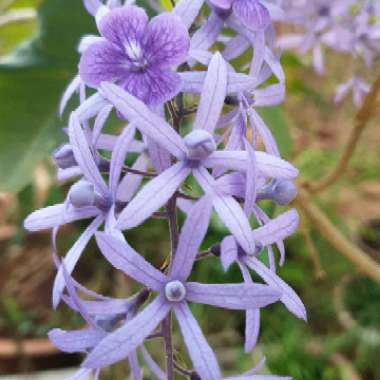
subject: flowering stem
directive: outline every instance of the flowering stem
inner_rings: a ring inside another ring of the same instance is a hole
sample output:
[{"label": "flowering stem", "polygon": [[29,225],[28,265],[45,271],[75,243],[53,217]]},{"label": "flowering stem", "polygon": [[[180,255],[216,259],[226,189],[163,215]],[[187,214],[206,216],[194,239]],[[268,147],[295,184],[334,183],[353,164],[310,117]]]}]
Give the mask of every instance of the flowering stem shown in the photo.
[{"label": "flowering stem", "polygon": [[358,247],[352,244],[332,223],[319,207],[312,201],[308,192],[301,188],[296,203],[302,210],[312,224],[327,241],[338,251],[355,265],[360,272],[371,278],[378,283],[380,283],[380,265],[372,259],[363,251]]},{"label": "flowering stem", "polygon": [[308,190],[312,193],[317,193],[322,191],[337,181],[344,173],[348,165],[350,160],[354,153],[359,142],[360,137],[365,128],[373,116],[376,108],[377,108],[377,99],[380,92],[380,78],[379,76],[373,85],[371,90],[367,95],[362,106],[357,115],[355,125],[351,133],[342,155],[333,171],[318,183],[308,185]]},{"label": "flowering stem", "polygon": [[169,314],[164,320],[162,323],[162,330],[164,341],[165,341],[166,357],[167,380],[174,380],[174,361],[173,356],[172,333],[172,322],[171,313],[169,313]]}]

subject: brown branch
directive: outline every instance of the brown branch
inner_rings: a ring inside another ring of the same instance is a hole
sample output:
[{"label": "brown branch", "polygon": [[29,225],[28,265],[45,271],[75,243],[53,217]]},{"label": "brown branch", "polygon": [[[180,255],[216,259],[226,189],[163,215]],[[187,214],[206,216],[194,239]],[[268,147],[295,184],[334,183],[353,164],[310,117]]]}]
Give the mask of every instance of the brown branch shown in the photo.
[{"label": "brown branch", "polygon": [[375,111],[377,108],[377,99],[380,92],[380,76],[374,83],[370,91],[367,95],[361,108],[357,114],[355,124],[340,158],[334,169],[324,178],[319,182],[315,184],[307,184],[308,190],[312,193],[316,193],[320,192],[336,182],[344,173],[355,151],[361,136],[365,128],[374,115]]},{"label": "brown branch", "polygon": [[346,239],[343,235],[331,222],[319,207],[312,201],[308,192],[304,189],[300,189],[298,197],[295,202],[307,217],[313,226],[321,235],[327,241],[338,251],[355,265],[358,271],[366,275],[378,283],[380,283],[380,265],[362,250]]}]

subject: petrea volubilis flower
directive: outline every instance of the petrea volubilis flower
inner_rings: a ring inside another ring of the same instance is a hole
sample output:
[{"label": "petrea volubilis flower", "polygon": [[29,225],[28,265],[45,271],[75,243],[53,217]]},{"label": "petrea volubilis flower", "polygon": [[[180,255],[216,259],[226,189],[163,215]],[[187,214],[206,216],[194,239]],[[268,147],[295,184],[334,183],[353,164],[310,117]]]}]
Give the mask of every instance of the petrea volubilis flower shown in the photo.
[{"label": "petrea volubilis flower", "polygon": [[[60,108],[61,115],[73,94],[79,93],[79,105],[70,115],[66,131],[69,141],[52,154],[58,170],[58,181],[71,183],[65,201],[34,212],[24,222],[29,231],[52,229],[54,252],[58,251],[56,240],[60,226],[82,220],[91,220],[88,226],[61,262],[56,258],[58,272],[53,287],[54,307],[62,300],[86,322],[86,327],[76,331],[53,329],[49,335],[52,342],[64,352],[79,352],[86,355],[82,367],[70,380],[98,379],[102,369],[127,358],[133,379],[141,380],[143,364],[159,380],[173,379],[178,366],[173,355],[171,315],[175,315],[193,368],[181,370],[190,380],[291,380],[284,377],[259,375],[260,366],[240,375],[225,377],[215,355],[188,305],[196,303],[224,309],[243,311],[246,317],[245,351],[252,351],[259,337],[261,309],[280,300],[298,318],[306,320],[305,308],[296,292],[277,273],[276,247],[279,253],[279,265],[285,264],[285,239],[297,229],[299,219],[296,210],[286,211],[274,218],[268,216],[260,203],[263,199],[285,207],[297,196],[297,189],[294,183],[299,171],[282,157],[275,138],[257,111],[262,107],[272,107],[283,102],[285,95],[285,76],[278,54],[274,49],[275,31],[271,21],[286,17],[286,9],[278,0],[210,0],[207,4],[212,11],[206,21],[199,17],[205,0],[179,0],[171,13],[158,14],[149,21],[146,12],[131,1],[111,0],[84,0],[85,6],[97,25],[101,36],[83,36],[78,48],[80,55],[79,71],[63,95]],[[88,243],[93,237],[108,263],[142,286],[141,290],[125,299],[106,297],[87,289],[74,280],[73,272]],[[138,227],[148,219],[167,218],[170,227],[171,249],[164,259],[164,264],[158,270],[128,243],[128,230]],[[243,279],[241,283],[209,284],[189,281],[195,262],[201,259],[220,260],[225,271],[233,264],[239,266]],[[227,228],[229,234],[204,252],[199,252],[206,239],[213,210]],[[165,341],[167,365],[166,373],[150,354],[146,341],[159,344],[161,337]],[[254,50],[251,62],[243,68],[237,68],[230,62],[250,49]],[[107,128],[112,113],[120,119],[121,129]],[[177,225],[176,213],[179,208],[185,216],[181,229]],[[264,248],[268,253],[269,266],[260,261]],[[250,272],[256,273],[265,283],[255,283]],[[355,85],[350,84],[341,90],[343,94]],[[93,87],[90,97],[86,93],[86,87]],[[253,218],[258,226],[252,229]],[[190,181],[197,187],[194,193]]]},{"label": "petrea volubilis flower", "polygon": [[181,78],[170,68],[186,61],[190,42],[187,30],[179,18],[169,13],[156,16],[149,22],[148,17],[143,9],[135,6],[125,6],[113,9],[104,15],[98,23],[98,29],[104,40],[90,45],[83,53],[79,66],[79,73],[84,82],[90,86],[97,87],[103,81],[116,82],[127,91],[139,99],[152,106],[160,105],[174,97],[179,92],[181,85]]}]

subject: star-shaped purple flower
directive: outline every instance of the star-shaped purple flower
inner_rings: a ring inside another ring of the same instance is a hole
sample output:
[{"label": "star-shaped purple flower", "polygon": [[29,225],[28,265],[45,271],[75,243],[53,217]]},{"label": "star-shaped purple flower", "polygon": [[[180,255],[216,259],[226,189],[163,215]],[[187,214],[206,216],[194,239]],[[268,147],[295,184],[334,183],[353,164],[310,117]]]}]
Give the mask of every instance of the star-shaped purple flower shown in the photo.
[{"label": "star-shaped purple flower", "polygon": [[126,6],[113,9],[103,16],[98,23],[98,29],[104,40],[92,44],[84,52],[81,58],[79,66],[80,77],[89,86],[96,87],[103,81],[109,81],[116,82],[127,91],[145,103],[152,106],[159,105],[171,99],[179,92],[181,85],[181,80],[178,74],[171,70],[172,66],[178,65],[186,61],[189,47],[189,39],[188,32],[180,18],[169,13],[165,13],[155,17],[149,22],[148,17],[143,9],[135,6]]},{"label": "star-shaped purple flower", "polygon": [[125,358],[151,334],[161,321],[173,310],[177,319],[196,372],[205,380],[218,380],[222,378],[215,355],[210,347],[189,308],[188,302],[200,303],[228,309],[237,310],[257,309],[263,307],[280,299],[281,293],[267,285],[227,284],[222,285],[187,282],[200,246],[207,232],[212,207],[210,203],[205,197],[195,204],[190,212],[182,229],[177,250],[175,254],[169,274],[165,275],[153,267],[126,243],[121,240],[102,233],[97,233],[97,242],[103,254],[114,266],[147,287],[158,293],[157,298],[150,303],[140,314],[120,328],[106,337],[89,355],[83,364],[83,368],[97,368],[117,362]]}]

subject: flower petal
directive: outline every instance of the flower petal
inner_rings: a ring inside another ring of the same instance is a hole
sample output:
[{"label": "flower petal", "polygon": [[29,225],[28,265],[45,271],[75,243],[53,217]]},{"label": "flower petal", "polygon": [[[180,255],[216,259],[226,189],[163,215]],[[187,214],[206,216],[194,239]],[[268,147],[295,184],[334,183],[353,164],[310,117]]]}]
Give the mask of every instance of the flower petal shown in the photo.
[{"label": "flower petal", "polygon": [[84,52],[81,57],[79,65],[79,73],[82,80],[89,86],[96,87],[103,81],[114,81],[119,80],[129,75],[129,71],[125,67],[125,62],[127,59],[124,53],[120,50],[116,49],[114,45],[107,41],[102,41],[90,45]]},{"label": "flower petal", "polygon": [[193,205],[182,228],[176,253],[173,262],[171,273],[171,277],[183,281],[187,279],[191,272],[195,258],[198,253],[199,248],[207,232],[212,209],[212,204],[208,197],[202,197],[198,202]]},{"label": "flower petal", "polygon": [[193,316],[187,304],[186,303],[182,303],[175,306],[174,311],[183,336],[184,340],[195,370],[198,373],[202,380],[218,380],[222,379],[221,373],[214,353],[205,338],[200,328],[198,323]]},{"label": "flower petal", "polygon": [[180,90],[181,86],[181,78],[177,73],[167,70],[161,69],[158,67],[154,67],[141,72],[131,72],[119,85],[126,90],[126,91],[145,103],[150,106],[156,106],[161,105],[167,101],[171,100]]},{"label": "flower petal", "polygon": [[211,133],[214,131],[224,105],[224,101],[227,94],[228,72],[226,63],[220,53],[215,53],[210,63],[204,84],[195,121],[194,122],[194,128],[199,129],[204,129]]},{"label": "flower petal", "polygon": [[81,84],[81,79],[79,75],[76,75],[67,87],[61,99],[59,108],[59,112],[60,116],[62,116],[67,105],[72,96],[78,91]]},{"label": "flower petal", "polygon": [[259,284],[202,284],[189,282],[186,286],[187,294],[186,299],[190,302],[200,303],[227,309],[238,310],[244,310],[260,308],[264,307],[279,300],[281,297],[281,292],[271,286]]},{"label": "flower petal", "polygon": [[143,103],[114,84],[108,83],[102,83],[101,88],[102,92],[109,101],[114,104],[117,109],[127,118],[131,121],[136,121],[137,128],[145,135],[149,137],[171,153],[176,157],[180,159],[185,157],[187,151],[182,139],[174,130],[174,129],[161,118],[155,114]]},{"label": "flower petal", "polygon": [[95,349],[89,354],[81,366],[87,368],[99,368],[107,366],[122,360],[125,358],[142,343],[147,336],[151,334],[158,325],[167,315],[170,310],[171,306],[160,297],[158,297],[152,302],[141,312],[134,318],[126,323],[125,325],[111,333],[97,345]]},{"label": "flower petal", "polygon": [[117,223],[117,228],[124,230],[134,228],[142,223],[167,202],[174,193],[178,190],[182,183],[190,173],[190,169],[186,167],[182,161],[177,163],[146,184],[142,189],[121,213]]},{"label": "flower petal", "polygon": [[[65,269],[69,275],[72,273],[79,259],[88,243],[100,226],[104,221],[103,215],[99,215],[87,228],[71,248],[66,255],[63,262]],[[55,309],[58,306],[65,286],[65,280],[63,271],[63,267],[61,266],[58,271],[57,275],[56,275],[53,287],[53,305]]]},{"label": "flower petal", "polygon": [[112,10],[105,15],[98,24],[99,31],[101,35],[114,44],[122,48],[126,44],[131,42],[136,43],[140,42],[148,23],[148,17],[144,9],[136,6],[124,6]]},{"label": "flower petal", "polygon": [[96,234],[96,241],[102,253],[109,262],[116,268],[122,271],[136,281],[144,285],[157,291],[161,290],[166,281],[166,276],[156,269],[124,241],[104,233],[100,232]]},{"label": "flower petal", "polygon": [[104,107],[108,105],[108,102],[99,93],[95,93],[95,94],[91,96],[82,103],[80,105],[76,110],[75,112],[81,122],[85,121],[97,115]]},{"label": "flower petal", "polygon": [[150,64],[159,67],[168,67],[172,65],[178,65],[186,61],[187,56],[190,44],[190,40],[188,32],[180,17],[176,16],[171,13],[163,13],[153,18],[147,27],[146,36],[144,40],[144,47],[146,51],[146,57]]}]

